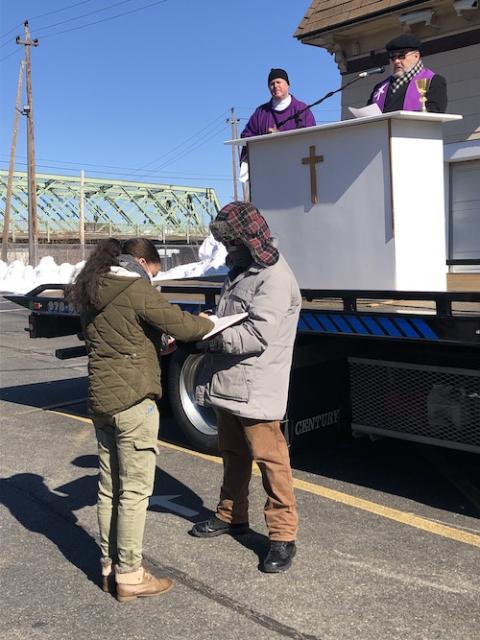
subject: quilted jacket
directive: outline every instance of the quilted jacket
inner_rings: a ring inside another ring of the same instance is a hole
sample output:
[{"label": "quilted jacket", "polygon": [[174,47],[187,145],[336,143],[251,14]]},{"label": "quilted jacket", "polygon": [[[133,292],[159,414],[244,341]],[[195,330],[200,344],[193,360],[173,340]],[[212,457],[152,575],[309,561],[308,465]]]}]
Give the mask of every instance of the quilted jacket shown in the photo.
[{"label": "quilted jacket", "polygon": [[119,267],[112,267],[110,272],[102,278],[99,290],[99,306],[81,317],[88,356],[89,390],[89,408],[92,413],[113,415],[136,404],[146,398],[158,399],[161,395],[160,368],[157,348],[161,333],[166,333],[179,340],[188,342],[198,340],[213,328],[211,320],[183,312],[177,305],[173,305],[147,281],[136,274]]},{"label": "quilted jacket", "polygon": [[248,312],[248,318],[242,323],[223,330],[221,352],[205,354],[197,376],[196,399],[200,405],[209,406],[228,411],[234,415],[264,421],[282,420],[286,410],[292,355],[301,303],[301,297],[296,280],[286,261],[281,256],[276,264],[263,268],[254,263],[247,269],[231,279],[230,274],[224,284],[217,309],[218,316],[225,316],[244,312]]}]

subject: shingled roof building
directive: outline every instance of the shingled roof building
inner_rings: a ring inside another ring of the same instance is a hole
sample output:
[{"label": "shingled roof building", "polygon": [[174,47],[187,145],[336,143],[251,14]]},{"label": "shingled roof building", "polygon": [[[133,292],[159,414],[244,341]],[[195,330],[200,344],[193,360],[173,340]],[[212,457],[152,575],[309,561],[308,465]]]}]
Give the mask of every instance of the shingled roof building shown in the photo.
[{"label": "shingled roof building", "polygon": [[[302,43],[327,49],[334,56],[345,84],[361,71],[389,63],[384,48],[386,42],[403,32],[414,33],[423,43],[423,57],[428,67],[446,77],[448,86],[448,113],[463,114],[463,120],[445,125],[445,137],[446,183],[449,187],[447,198],[448,207],[449,251],[450,260],[478,260],[478,265],[453,265],[453,269],[460,271],[471,270],[480,271],[480,124],[480,12],[478,0],[314,0],[294,34]],[[383,77],[376,75],[360,81],[342,92],[342,118],[350,117],[347,106],[364,106],[373,86]]]}]

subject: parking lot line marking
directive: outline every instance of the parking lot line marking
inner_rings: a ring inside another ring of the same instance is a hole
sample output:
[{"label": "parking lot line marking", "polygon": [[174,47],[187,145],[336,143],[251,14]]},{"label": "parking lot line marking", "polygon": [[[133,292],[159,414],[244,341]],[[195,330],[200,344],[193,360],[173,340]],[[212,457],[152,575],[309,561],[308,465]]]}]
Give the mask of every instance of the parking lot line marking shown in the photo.
[{"label": "parking lot line marking", "polygon": [[[293,477],[293,484],[295,488],[349,506],[428,532],[473,546],[480,547],[480,535],[475,534],[433,521],[417,515],[389,507],[320,485]],[[179,446],[158,440],[159,446],[176,450],[217,463],[222,465],[222,458],[189,450]],[[254,464],[253,471],[254,475],[261,475],[258,466]]]},{"label": "parking lot line marking", "polygon": [[162,440],[158,440],[157,442],[159,446],[175,450],[186,453],[195,457],[198,457],[218,464],[222,464],[222,459],[221,457],[203,453],[188,449]]},{"label": "parking lot line marking", "polygon": [[474,546],[480,548],[480,535],[468,532],[451,526],[445,525],[411,513],[392,508],[342,492],[319,485],[294,478],[294,487],[361,510],[366,511],[397,522],[443,537]]},{"label": "parking lot line marking", "polygon": [[[293,478],[293,484],[295,488],[348,506],[380,516],[435,535],[480,548],[480,535],[439,523],[411,513],[392,508],[317,484],[295,478]],[[222,464],[222,458],[187,449],[158,439],[158,445],[219,464]],[[56,411],[51,412],[77,420],[84,423],[91,423],[91,420],[78,416]],[[258,467],[254,464],[253,475],[261,475]]]},{"label": "parking lot line marking", "polygon": [[[77,415],[59,411],[51,409],[47,409],[45,410],[49,413],[55,413],[53,414],[64,416],[78,421],[89,424],[93,424],[91,419],[82,417],[83,416],[77,416]],[[60,405],[63,406],[65,405]]]}]

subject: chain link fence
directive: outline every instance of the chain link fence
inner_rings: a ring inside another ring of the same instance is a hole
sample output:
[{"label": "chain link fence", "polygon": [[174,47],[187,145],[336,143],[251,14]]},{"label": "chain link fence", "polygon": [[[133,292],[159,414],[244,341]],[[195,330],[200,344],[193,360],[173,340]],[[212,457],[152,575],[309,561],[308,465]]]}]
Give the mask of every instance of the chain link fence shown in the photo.
[{"label": "chain link fence", "polygon": [[[176,266],[198,261],[199,244],[181,245],[170,244],[158,245],[158,249],[161,261],[162,271],[165,271]],[[37,250],[38,262],[44,257],[51,256],[57,264],[68,263],[75,265],[82,260],[82,247],[78,244],[56,243],[39,243]],[[28,262],[28,245],[23,243],[9,243],[8,247],[7,260],[8,263],[18,260],[27,266]],[[85,244],[85,257],[87,258],[96,245],[94,244]]]}]

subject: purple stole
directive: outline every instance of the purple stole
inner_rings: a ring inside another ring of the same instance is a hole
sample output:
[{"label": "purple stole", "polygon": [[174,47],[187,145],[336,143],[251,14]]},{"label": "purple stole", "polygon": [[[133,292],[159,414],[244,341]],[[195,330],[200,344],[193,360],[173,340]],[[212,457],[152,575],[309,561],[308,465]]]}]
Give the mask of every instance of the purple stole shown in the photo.
[{"label": "purple stole", "polygon": [[[420,95],[416,87],[415,80],[420,79],[431,79],[434,77],[435,73],[429,69],[424,68],[411,79],[409,83],[404,97],[403,110],[410,111],[417,111],[421,110]],[[376,90],[373,96],[373,103],[376,103],[383,113],[385,102],[391,80],[391,76]]]}]

